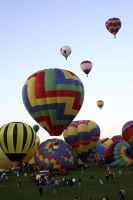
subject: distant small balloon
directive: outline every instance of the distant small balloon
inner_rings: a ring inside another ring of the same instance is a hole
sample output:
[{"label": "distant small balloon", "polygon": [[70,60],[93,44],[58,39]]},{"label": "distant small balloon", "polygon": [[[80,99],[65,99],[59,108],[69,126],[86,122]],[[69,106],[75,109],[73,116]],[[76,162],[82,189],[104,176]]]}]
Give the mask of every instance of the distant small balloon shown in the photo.
[{"label": "distant small balloon", "polygon": [[60,50],[61,54],[66,58],[66,61],[69,55],[70,55],[72,51],[70,47],[68,46],[63,46]]},{"label": "distant small balloon", "polygon": [[82,70],[86,75],[87,73],[87,78],[88,76],[88,75],[92,68],[92,62],[91,62],[87,60],[86,60],[82,62],[81,62],[80,66]]},{"label": "distant small balloon", "polygon": [[33,126],[34,131],[37,133],[38,132],[40,128],[39,125],[38,126],[37,124]]},{"label": "distant small balloon", "polygon": [[101,109],[103,107],[104,103],[102,100],[98,100],[100,101],[97,101],[97,106]]},{"label": "distant small balloon", "polygon": [[115,18],[110,18],[105,24],[106,28],[110,33],[114,35],[114,38],[116,38],[116,35],[120,29],[122,24],[119,18],[117,18],[113,17]]}]

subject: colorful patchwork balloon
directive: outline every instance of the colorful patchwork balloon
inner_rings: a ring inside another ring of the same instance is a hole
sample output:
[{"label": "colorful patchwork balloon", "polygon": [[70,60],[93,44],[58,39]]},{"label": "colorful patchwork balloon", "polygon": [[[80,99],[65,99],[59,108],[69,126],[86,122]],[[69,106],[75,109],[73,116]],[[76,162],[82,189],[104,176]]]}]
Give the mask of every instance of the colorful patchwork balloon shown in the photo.
[{"label": "colorful patchwork balloon", "polygon": [[129,121],[125,123],[122,128],[122,135],[124,140],[131,143],[132,145],[133,143],[133,121]]},{"label": "colorful patchwork balloon", "polygon": [[57,136],[61,135],[64,129],[68,126],[78,113],[81,108],[84,98],[84,89],[83,84],[79,78],[73,72],[66,70],[57,68],[53,69],[45,69],[37,72],[29,77],[26,82],[23,88],[22,92],[22,96],[24,104],[26,108],[29,113],[38,124],[42,127],[52,136]]},{"label": "colorful patchwork balloon", "polygon": [[105,153],[104,158],[106,164],[109,164],[109,166],[117,167],[128,166],[132,166],[133,164],[133,146],[129,143],[125,141],[120,141],[116,142],[112,144],[107,148]]},{"label": "colorful patchwork balloon", "polygon": [[122,24],[119,18],[117,18],[113,17],[115,18],[110,18],[105,24],[106,28],[110,33],[114,35],[114,38],[116,38],[116,35],[120,29],[122,25]]},{"label": "colorful patchwork balloon", "polygon": [[57,139],[49,139],[43,142],[42,142],[38,148],[34,157],[35,164],[38,170],[49,170],[51,171],[63,169],[68,170],[72,169],[75,165],[76,163],[77,157],[71,147],[65,141]]},{"label": "colorful patchwork balloon", "polygon": [[71,146],[78,157],[84,162],[86,162],[87,159],[89,155],[90,155],[94,148],[100,136],[100,129],[98,125],[94,122],[89,120],[81,120],[79,121],[74,121],[63,131],[63,135],[66,142],[71,145]]}]

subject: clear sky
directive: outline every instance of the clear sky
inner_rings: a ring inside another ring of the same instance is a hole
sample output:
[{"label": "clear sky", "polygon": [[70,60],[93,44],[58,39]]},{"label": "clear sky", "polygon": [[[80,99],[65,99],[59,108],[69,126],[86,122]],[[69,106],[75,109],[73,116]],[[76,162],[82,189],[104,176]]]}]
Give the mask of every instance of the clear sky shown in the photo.
[{"label": "clear sky", "polygon": [[[0,127],[6,123],[17,121],[26,123],[32,126],[37,123],[29,114],[24,106],[22,99],[22,89],[25,82],[28,77],[35,72],[45,68],[60,68],[67,69],[75,73],[83,82],[85,90],[85,96],[83,105],[80,111],[74,120],[91,120],[96,122],[99,126],[101,130],[101,134],[100,138],[109,137],[120,134],[123,126],[127,121],[133,120],[133,31],[133,0],[92,0],[69,0],[65,1],[57,0],[0,0],[0,90]],[[105,28],[105,24],[108,19],[113,17],[118,17],[122,22],[122,26],[115,39]],[[87,78],[80,68],[80,63],[85,60],[92,61],[93,67]],[[67,61],[60,53],[60,48],[66,45],[72,47],[72,52]],[[42,141],[51,138],[47,132],[40,128],[38,135]],[[97,100],[103,100],[105,104],[101,111],[96,105]],[[57,138],[63,139],[63,136]]]}]

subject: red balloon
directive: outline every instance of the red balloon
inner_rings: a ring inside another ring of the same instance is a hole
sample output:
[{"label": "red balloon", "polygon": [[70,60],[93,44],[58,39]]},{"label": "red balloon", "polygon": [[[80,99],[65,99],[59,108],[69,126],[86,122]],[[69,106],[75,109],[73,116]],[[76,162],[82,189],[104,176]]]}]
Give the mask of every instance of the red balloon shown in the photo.
[{"label": "red balloon", "polygon": [[110,33],[114,35],[114,38],[116,38],[116,35],[120,29],[122,24],[119,18],[117,18],[113,17],[115,18],[110,18],[105,24],[106,28]]}]

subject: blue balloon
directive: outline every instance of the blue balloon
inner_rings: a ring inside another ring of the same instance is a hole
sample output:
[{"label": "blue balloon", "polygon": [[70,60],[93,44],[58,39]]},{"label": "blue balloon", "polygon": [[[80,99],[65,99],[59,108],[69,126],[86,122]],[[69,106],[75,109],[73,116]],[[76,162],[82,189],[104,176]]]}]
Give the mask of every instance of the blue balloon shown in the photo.
[{"label": "blue balloon", "polygon": [[34,125],[33,128],[36,133],[38,132],[40,128],[39,125]]}]

